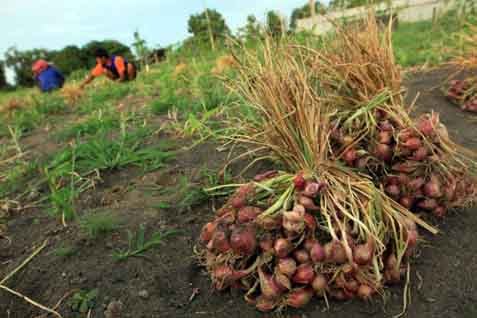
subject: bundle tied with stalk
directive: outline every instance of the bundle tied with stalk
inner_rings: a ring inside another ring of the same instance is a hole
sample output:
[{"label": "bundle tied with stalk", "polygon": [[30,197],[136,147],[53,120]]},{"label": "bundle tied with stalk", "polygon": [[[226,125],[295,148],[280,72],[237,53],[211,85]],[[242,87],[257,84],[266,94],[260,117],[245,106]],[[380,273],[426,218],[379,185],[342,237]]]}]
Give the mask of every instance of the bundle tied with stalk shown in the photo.
[{"label": "bundle tied with stalk", "polygon": [[[201,256],[216,289],[239,288],[246,290],[246,300],[263,312],[286,306],[298,308],[307,304],[313,296],[342,300],[357,297],[368,299],[374,294],[381,292],[385,284],[400,282],[418,241],[418,225],[435,234],[437,230],[385,193],[380,180],[368,171],[359,171],[342,161],[334,139],[341,122],[355,122],[363,116],[367,118],[355,130],[360,133],[349,138],[349,145],[374,135],[378,130],[375,115],[376,109],[400,108],[399,112],[408,112],[401,104],[399,73],[395,73],[392,81],[382,74],[386,72],[385,67],[395,67],[388,49],[380,52],[388,59],[381,66],[371,65],[372,54],[354,64],[358,66],[353,76],[342,76],[335,78],[343,85],[334,85],[331,74],[339,74],[343,65],[335,55],[335,61],[326,60],[323,51],[318,52],[309,47],[290,43],[277,43],[267,40],[258,52],[242,51],[238,75],[231,87],[245,99],[252,115],[240,121],[241,132],[235,136],[237,141],[251,145],[259,158],[275,157],[285,168],[286,172],[271,171],[257,176],[254,181],[245,184],[221,186],[210,190],[211,192],[237,188],[217,212],[216,218],[204,226],[200,237],[204,247]],[[343,31],[336,34],[337,42],[350,44]],[[349,95],[341,91],[352,77],[354,82],[348,87]],[[362,32],[378,38],[377,29],[373,33],[366,29]],[[378,104],[380,108],[368,106],[362,107],[364,103]],[[382,84],[368,84],[380,77]],[[368,21],[367,28],[378,27]],[[330,73],[323,73],[326,66]]]},{"label": "bundle tied with stalk", "polygon": [[[463,110],[477,113],[477,78],[474,74],[469,76],[469,72],[474,72],[477,68],[477,49],[476,45],[477,37],[477,26],[470,23],[467,23],[463,29],[459,32],[457,34],[456,42],[461,44],[458,49],[453,52],[455,56],[447,63],[454,70],[446,80],[443,88],[448,99],[457,105]],[[468,77],[464,79],[456,79],[457,76],[463,74]]]},{"label": "bundle tied with stalk", "polygon": [[461,207],[472,204],[476,197],[476,154],[450,140],[446,127],[441,122],[437,113],[425,114],[416,119],[411,118],[412,107],[404,106],[400,84],[399,69],[392,54],[391,37],[390,28],[381,36],[374,18],[370,15],[361,30],[351,29],[341,33],[326,50],[315,51],[313,64],[315,71],[322,79],[322,94],[336,110],[332,118],[333,125],[331,137],[334,156],[346,164],[371,177],[376,185],[385,189],[388,195],[408,209],[416,212],[422,210],[432,212],[435,216],[443,217],[450,208]]}]

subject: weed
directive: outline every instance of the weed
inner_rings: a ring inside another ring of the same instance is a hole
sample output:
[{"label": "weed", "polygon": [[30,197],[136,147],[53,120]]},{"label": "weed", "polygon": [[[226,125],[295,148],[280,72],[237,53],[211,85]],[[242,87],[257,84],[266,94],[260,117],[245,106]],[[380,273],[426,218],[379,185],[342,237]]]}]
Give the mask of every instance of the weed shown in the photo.
[{"label": "weed", "polygon": [[61,246],[59,247],[53,251],[53,254],[58,257],[61,257],[66,258],[74,256],[78,252],[76,248],[71,246]]},{"label": "weed", "polygon": [[169,230],[162,232],[155,232],[146,242],[145,237],[145,232],[144,225],[141,224],[135,236],[130,230],[127,231],[128,235],[128,250],[118,250],[113,253],[113,258],[117,261],[123,261],[130,257],[135,256],[142,256],[144,252],[151,248],[164,244],[164,239],[168,238],[179,233],[179,231],[175,230]]},{"label": "weed", "polygon": [[85,121],[68,127],[59,133],[56,137],[59,140],[69,140],[76,137],[81,137],[89,135],[94,135],[98,133],[106,133],[110,131],[115,128],[119,128],[119,117],[112,115],[104,115],[102,111],[99,111],[91,117]]},{"label": "weed", "polygon": [[116,216],[115,216],[109,212],[102,212],[102,213],[86,215],[80,221],[80,225],[83,230],[87,233],[90,238],[94,239],[101,235],[103,235],[113,231],[119,228],[119,222]]},{"label": "weed", "polygon": [[93,289],[89,291],[83,290],[77,291],[70,299],[69,303],[73,312],[82,314],[86,314],[89,310],[93,309],[96,304],[96,299],[98,295],[99,291],[98,289]]},{"label": "weed", "polygon": [[179,185],[177,187],[177,192],[180,199],[177,204],[177,206],[181,211],[189,209],[193,206],[200,204],[208,199],[208,195],[203,189],[203,188],[190,183],[186,176],[182,176],[179,181]]}]

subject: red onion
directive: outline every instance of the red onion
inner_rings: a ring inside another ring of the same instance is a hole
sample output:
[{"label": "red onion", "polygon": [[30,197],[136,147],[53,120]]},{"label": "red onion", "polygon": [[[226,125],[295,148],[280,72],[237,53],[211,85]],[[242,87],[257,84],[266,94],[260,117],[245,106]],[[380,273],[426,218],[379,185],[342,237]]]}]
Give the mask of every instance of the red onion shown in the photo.
[{"label": "red onion", "polygon": [[235,210],[231,207],[224,205],[223,207],[218,210],[217,209],[216,215],[220,217],[227,214],[232,214],[234,211]]},{"label": "red onion", "polygon": [[425,182],[424,178],[420,177],[417,177],[409,182],[408,185],[409,189],[416,191],[417,190],[421,188],[425,183]]},{"label": "red onion", "polygon": [[419,202],[418,202],[417,206],[422,209],[430,211],[436,208],[438,204],[436,200],[434,199],[425,199]]},{"label": "red onion", "polygon": [[202,242],[209,242],[212,238],[215,231],[217,227],[217,223],[213,222],[210,222],[203,226],[200,236],[200,238]]},{"label": "red onion", "polygon": [[410,158],[411,160],[420,161],[421,161],[427,158],[428,154],[429,154],[427,148],[424,146],[422,146],[416,150]]},{"label": "red onion", "polygon": [[343,289],[331,289],[330,292],[330,296],[334,299],[341,301],[343,300],[347,300],[348,298],[348,296],[344,293]]},{"label": "red onion", "polygon": [[216,221],[221,224],[224,225],[229,225],[234,223],[235,221],[235,213],[232,211],[227,213],[219,217]]},{"label": "red onion", "polygon": [[405,256],[409,257],[412,256],[417,245],[418,235],[417,229],[415,230],[407,230],[406,235],[406,241],[407,245],[405,253]]},{"label": "red onion", "polygon": [[414,203],[414,198],[410,196],[404,196],[400,198],[399,203],[404,207],[408,209],[408,210],[411,209]]},{"label": "red onion", "polygon": [[317,274],[314,279],[311,285],[317,296],[323,296],[325,293],[328,287],[328,283],[326,277],[322,274]]},{"label": "red onion", "polygon": [[420,148],[422,144],[421,140],[419,138],[415,137],[412,137],[402,143],[402,146],[411,150],[416,150]]},{"label": "red onion", "polygon": [[417,168],[416,163],[411,161],[406,161],[402,163],[398,163],[392,166],[392,168],[395,172],[396,171],[404,173],[410,173],[416,170]]},{"label": "red onion", "polygon": [[286,257],[288,258],[282,258],[278,260],[278,262],[277,267],[279,272],[287,276],[287,277],[291,277],[295,274],[297,266],[296,261],[292,258]]},{"label": "red onion", "polygon": [[293,247],[292,243],[287,240],[283,238],[279,238],[275,241],[274,248],[275,252],[277,256],[281,258],[285,257],[292,251]]},{"label": "red onion", "polygon": [[344,248],[341,243],[342,242],[337,241],[333,241],[324,245],[326,260],[329,262],[338,264],[342,264],[346,263],[347,259],[346,253]]},{"label": "red onion", "polygon": [[307,287],[306,288],[296,289],[290,292],[287,297],[286,300],[286,304],[291,307],[296,308],[300,308],[305,306],[311,299],[313,295],[313,291],[311,288]]},{"label": "red onion", "polygon": [[237,271],[233,270],[230,266],[225,265],[221,265],[214,269],[212,276],[214,277],[215,285],[215,289],[221,290],[229,286],[234,282],[244,277],[249,274],[249,271]]},{"label": "red onion", "polygon": [[399,133],[398,138],[400,142],[405,142],[416,135],[414,131],[410,128],[408,128],[401,130]]},{"label": "red onion", "polygon": [[454,201],[456,192],[456,188],[457,184],[455,181],[456,180],[451,179],[446,185],[444,189],[444,196],[446,200],[451,202]]},{"label": "red onion", "polygon": [[305,207],[306,210],[313,211],[318,211],[319,209],[319,207],[315,205],[314,201],[310,198],[302,195],[298,199],[299,204],[300,204]]},{"label": "red onion", "polygon": [[272,234],[266,233],[261,239],[259,243],[260,248],[265,252],[273,251],[274,243],[274,241],[271,235]]},{"label": "red onion", "polygon": [[360,284],[355,279],[351,278],[345,282],[345,289],[353,294],[357,292],[360,286]]},{"label": "red onion", "polygon": [[294,232],[298,233],[303,231],[305,223],[304,224],[304,219],[305,211],[303,207],[299,206],[295,206],[295,208],[291,211],[289,211],[283,212],[282,224],[283,228],[287,230],[287,231]]},{"label": "red onion", "polygon": [[276,272],[274,278],[275,281],[281,292],[284,292],[290,290],[292,288],[290,279],[285,275],[280,272]]},{"label": "red onion", "polygon": [[231,248],[227,236],[225,232],[220,230],[216,230],[210,242],[211,242],[212,247],[220,253],[224,253],[228,252]]},{"label": "red onion", "polygon": [[365,169],[368,165],[369,162],[372,158],[369,156],[362,156],[364,157],[360,157],[356,162],[355,166],[360,169]]},{"label": "red onion", "polygon": [[233,231],[230,237],[230,245],[232,249],[236,254],[241,255],[251,255],[255,250],[257,246],[256,235],[255,229],[250,226],[243,228],[238,228]]},{"label": "red onion", "polygon": [[314,242],[311,247],[310,252],[310,257],[313,263],[317,263],[322,262],[326,259],[325,251],[323,247],[317,242]]},{"label": "red onion", "polygon": [[380,131],[378,135],[378,142],[382,144],[387,144],[389,145],[391,143],[392,139],[393,136],[391,131]]},{"label": "red onion", "polygon": [[304,178],[303,174],[298,174],[294,177],[293,181],[295,188],[300,189],[300,190],[304,189],[306,182],[305,178]]},{"label": "red onion", "polygon": [[365,300],[370,300],[374,292],[373,288],[365,284],[361,284],[358,289],[357,291],[357,295],[360,299]]},{"label": "red onion", "polygon": [[428,136],[432,136],[439,122],[439,118],[438,114],[434,113],[431,116],[427,115],[421,116],[417,124],[417,128],[423,135]]},{"label": "red onion", "polygon": [[263,296],[268,299],[275,299],[279,297],[282,292],[280,288],[274,279],[272,275],[265,273],[259,266],[258,270],[260,286],[261,291]]},{"label": "red onion", "polygon": [[316,231],[315,230],[317,226],[316,220],[314,216],[308,213],[305,213],[304,218],[305,226],[312,231]]},{"label": "red onion", "polygon": [[372,260],[374,251],[374,242],[371,238],[364,244],[356,245],[354,248],[353,252],[353,256],[354,262],[358,264],[359,265],[365,265],[369,264]]},{"label": "red onion", "polygon": [[245,195],[235,195],[230,199],[230,203],[234,209],[239,209],[245,206],[247,202],[247,199]]},{"label": "red onion", "polygon": [[265,217],[259,217],[256,219],[256,223],[265,230],[269,231],[277,229],[280,229],[282,226],[282,217],[280,216],[276,217],[269,216]]},{"label": "red onion", "polygon": [[387,185],[385,189],[386,193],[390,195],[393,199],[395,199],[399,198],[400,194],[400,190],[399,186],[395,185]]},{"label": "red onion", "polygon": [[393,156],[393,152],[391,147],[387,144],[382,143],[378,144],[377,144],[375,152],[375,154],[377,158],[386,162],[390,161],[391,160]]},{"label": "red onion", "polygon": [[400,183],[399,177],[395,175],[387,175],[384,180],[385,184],[390,185],[399,185]]},{"label": "red onion", "polygon": [[394,128],[390,121],[388,120],[384,120],[379,123],[379,126],[380,130],[385,131],[392,131]]},{"label": "red onion", "polygon": [[423,189],[426,196],[427,196],[431,198],[438,198],[442,196],[442,194],[440,182],[437,176],[431,176],[430,181],[425,184]]},{"label": "red onion", "polygon": [[308,251],[310,251],[313,246],[317,241],[315,238],[311,237],[310,237],[306,239],[305,240],[303,244],[303,247]]},{"label": "red onion", "polygon": [[297,267],[297,268],[295,273],[292,278],[292,282],[299,284],[309,284],[313,281],[315,274],[313,268],[310,264],[302,264]]},{"label": "red onion", "polygon": [[398,184],[402,186],[407,186],[410,181],[410,176],[404,173],[401,173],[397,176],[398,180]]},{"label": "red onion", "polygon": [[262,211],[260,208],[251,206],[247,206],[242,208],[241,208],[238,213],[237,218],[238,223],[246,223],[255,220],[256,218]]},{"label": "red onion", "polygon": [[446,208],[442,206],[437,206],[432,212],[436,217],[441,218],[445,216],[446,214]]},{"label": "red onion", "polygon": [[307,182],[302,194],[310,198],[315,198],[323,187],[324,185],[325,184],[314,182]]},{"label": "red onion", "polygon": [[310,259],[310,255],[308,253],[305,249],[298,249],[300,250],[295,250],[293,254],[294,257],[297,262],[301,264],[306,263],[308,263]]},{"label": "red onion", "polygon": [[351,148],[352,149],[348,149],[343,155],[343,159],[349,166],[353,166],[353,162],[358,158],[357,152],[355,149]]},{"label": "red onion", "polygon": [[258,296],[257,300],[255,305],[257,309],[258,310],[262,312],[269,312],[273,310],[277,305],[276,301],[268,299],[262,296]]}]

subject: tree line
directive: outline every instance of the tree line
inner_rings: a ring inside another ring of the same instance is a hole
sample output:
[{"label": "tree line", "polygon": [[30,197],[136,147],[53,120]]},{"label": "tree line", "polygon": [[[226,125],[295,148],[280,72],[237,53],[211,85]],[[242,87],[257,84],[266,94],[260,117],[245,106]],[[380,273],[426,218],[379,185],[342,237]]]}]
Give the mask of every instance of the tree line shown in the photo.
[{"label": "tree line", "polygon": [[[289,23],[286,18],[273,11],[269,11],[263,24],[253,15],[249,15],[244,26],[238,30],[237,35],[232,35],[223,16],[215,9],[207,9],[200,13],[189,16],[188,24],[188,32],[192,35],[182,42],[180,49],[200,49],[207,45],[213,47],[222,45],[227,37],[234,37],[242,41],[251,41],[261,37],[266,33],[272,36],[281,36],[285,33],[296,31],[297,20],[310,17],[313,4],[315,13],[321,14],[331,9],[352,7],[384,0],[332,0],[328,7],[319,1],[308,1],[292,11]],[[113,54],[122,55],[129,59],[136,58],[142,64],[147,64],[148,55],[151,51],[136,30],[134,34],[134,54],[129,46],[115,40],[93,41],[81,47],[70,45],[58,50],[37,49],[27,50],[19,50],[15,47],[11,47],[5,54],[3,62],[0,59],[0,89],[8,87],[5,74],[5,66],[14,72],[15,86],[30,87],[35,84],[31,72],[31,66],[34,61],[41,58],[53,63],[67,76],[76,71],[90,68],[95,65],[94,52],[98,47],[103,47]]]}]

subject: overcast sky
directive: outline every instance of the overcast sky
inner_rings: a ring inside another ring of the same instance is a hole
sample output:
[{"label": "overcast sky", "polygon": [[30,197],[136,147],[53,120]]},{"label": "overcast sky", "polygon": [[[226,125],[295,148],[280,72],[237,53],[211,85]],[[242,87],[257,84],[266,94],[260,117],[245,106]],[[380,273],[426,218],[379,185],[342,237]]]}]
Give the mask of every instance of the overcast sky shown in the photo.
[{"label": "overcast sky", "polygon": [[289,17],[293,8],[303,5],[308,0],[189,0],[185,1],[175,0],[1,0],[0,11],[0,28],[3,32],[0,41],[0,59],[7,48],[14,45],[21,49],[42,48],[57,49],[69,44],[81,45],[91,40],[116,39],[128,45],[132,43],[133,39],[132,35],[136,28],[151,46],[175,44],[187,37],[187,21],[190,15],[201,12],[205,7],[213,8],[217,10],[224,16],[229,27],[234,31],[245,24],[246,16],[250,14],[255,14],[259,20],[264,20],[265,13],[269,10],[276,10]]}]

